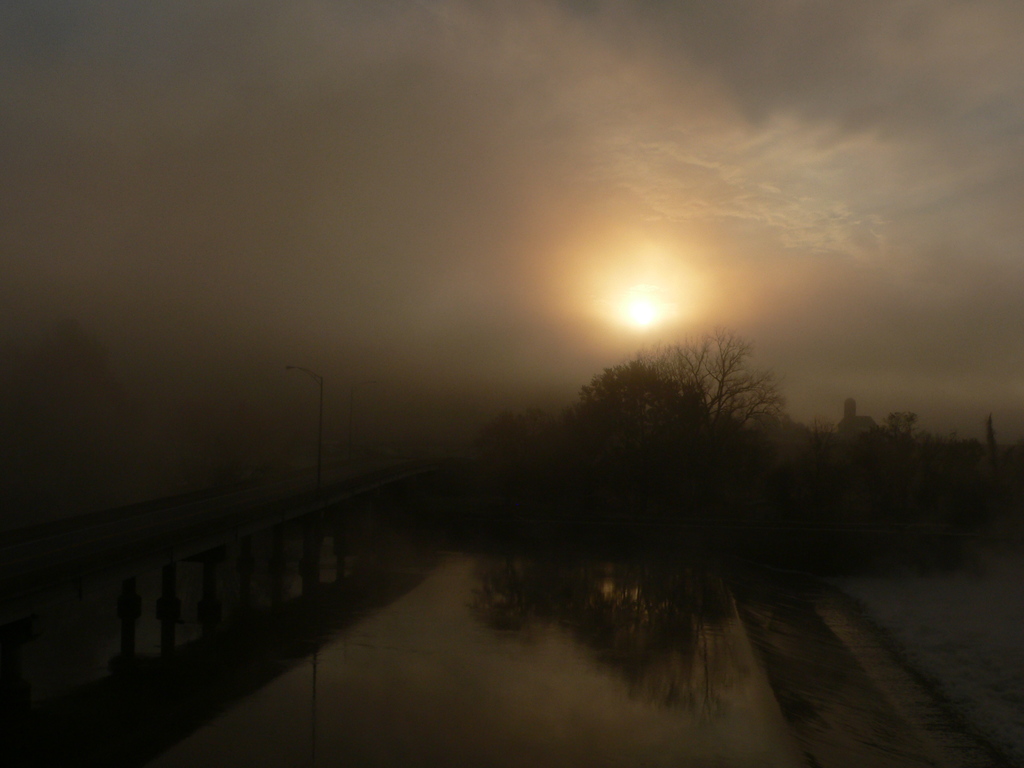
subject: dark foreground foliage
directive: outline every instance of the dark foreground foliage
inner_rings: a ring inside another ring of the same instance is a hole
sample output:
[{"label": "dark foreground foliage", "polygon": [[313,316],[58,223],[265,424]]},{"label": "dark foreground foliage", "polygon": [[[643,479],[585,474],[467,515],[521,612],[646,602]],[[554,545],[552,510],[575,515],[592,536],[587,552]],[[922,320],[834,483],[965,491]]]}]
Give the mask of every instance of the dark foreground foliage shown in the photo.
[{"label": "dark foreground foliage", "polygon": [[481,467],[488,481],[502,493],[516,498],[557,500],[569,507],[645,513],[702,514],[709,509],[735,508],[752,502],[750,478],[763,473],[770,465],[771,448],[763,427],[778,416],[782,403],[772,373],[749,367],[750,345],[730,332],[719,330],[698,342],[649,351],[597,375],[580,392],[578,400],[556,417],[536,411],[503,414],[484,428],[478,442]]},{"label": "dark foreground foliage", "polygon": [[485,427],[478,439],[479,468],[487,488],[502,498],[569,517],[780,527],[784,533],[759,538],[774,542],[771,555],[782,564],[810,564],[819,571],[844,562],[846,570],[860,563],[901,560],[929,568],[953,565],[969,547],[955,538],[1018,534],[1013,511],[1024,507],[1024,446],[1000,450],[990,423],[987,442],[919,431],[913,412],[891,413],[882,424],[850,434],[820,421],[805,427],[786,418],[773,374],[750,367],[751,345],[728,331],[717,331],[698,342],[648,351],[597,375],[558,416],[536,411],[502,414]]}]

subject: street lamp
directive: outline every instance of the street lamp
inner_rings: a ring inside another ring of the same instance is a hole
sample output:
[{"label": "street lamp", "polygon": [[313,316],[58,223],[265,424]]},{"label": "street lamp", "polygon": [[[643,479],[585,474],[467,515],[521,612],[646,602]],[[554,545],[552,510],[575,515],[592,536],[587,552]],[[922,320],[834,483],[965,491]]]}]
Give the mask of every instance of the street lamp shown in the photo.
[{"label": "street lamp", "polygon": [[350,388],[350,406],[349,410],[348,441],[348,457],[350,462],[353,457],[353,423],[354,401],[354,393],[357,386],[368,384],[376,384],[376,380],[370,380],[352,384]]},{"label": "street lamp", "polygon": [[318,495],[321,485],[322,465],[322,444],[323,422],[323,377],[307,368],[291,365],[284,367],[288,370],[298,370],[310,376],[319,386],[319,405],[318,428],[317,455],[316,491]]}]

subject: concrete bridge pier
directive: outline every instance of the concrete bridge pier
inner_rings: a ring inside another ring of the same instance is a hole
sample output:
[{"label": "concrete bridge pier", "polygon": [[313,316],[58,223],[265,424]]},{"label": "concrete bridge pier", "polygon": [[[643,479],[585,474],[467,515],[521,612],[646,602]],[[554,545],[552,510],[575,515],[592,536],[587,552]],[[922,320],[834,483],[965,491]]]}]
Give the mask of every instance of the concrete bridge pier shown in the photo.
[{"label": "concrete bridge pier", "polygon": [[336,570],[335,581],[339,582],[344,580],[346,563],[345,559],[347,552],[347,537],[346,522],[343,516],[338,515],[333,522],[332,550],[336,561]]},{"label": "concrete bridge pier", "polygon": [[216,571],[217,565],[223,562],[226,558],[226,546],[222,545],[190,558],[189,562],[200,562],[203,568],[202,579],[202,596],[197,607],[198,618],[201,625],[204,636],[212,634],[216,627],[221,621],[223,612],[222,603],[218,597]]},{"label": "concrete bridge pier", "polygon": [[181,619],[181,601],[176,592],[176,563],[172,562],[163,566],[162,571],[162,586],[161,595],[156,604],[156,617],[161,623],[161,634],[160,653],[162,658],[167,659],[173,655],[175,646],[176,623]]},{"label": "concrete bridge pier", "polygon": [[252,609],[252,579],[255,569],[255,560],[252,554],[252,535],[244,535],[239,540],[239,553],[236,564],[239,580],[239,598],[240,610],[244,613]]},{"label": "concrete bridge pier", "polygon": [[136,576],[122,580],[122,589],[117,601],[117,615],[121,622],[121,636],[119,660],[126,662],[134,659],[136,652],[136,623],[142,614],[141,606],[142,601],[136,590]]},{"label": "concrete bridge pier", "polygon": [[284,549],[284,524],[280,523],[272,527],[272,539],[271,554],[268,565],[268,569],[271,577],[271,602],[274,607],[280,605],[283,600],[284,584],[284,576],[286,568],[286,563]]},{"label": "concrete bridge pier", "polygon": [[320,558],[323,540],[321,520],[318,514],[311,514],[302,519],[303,555],[299,565],[300,573],[302,580],[302,595],[310,595],[320,584]]}]

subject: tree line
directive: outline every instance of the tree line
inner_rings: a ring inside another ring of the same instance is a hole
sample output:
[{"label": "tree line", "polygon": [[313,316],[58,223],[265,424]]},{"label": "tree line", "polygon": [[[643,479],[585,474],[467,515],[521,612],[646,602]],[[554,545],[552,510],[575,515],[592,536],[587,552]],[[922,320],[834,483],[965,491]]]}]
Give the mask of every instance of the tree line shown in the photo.
[{"label": "tree line", "polygon": [[987,440],[933,435],[919,429],[914,412],[893,412],[878,425],[855,436],[840,435],[835,425],[819,419],[806,426],[787,417],[776,374],[752,365],[752,344],[728,329],[718,329],[694,341],[644,350],[622,363],[604,370],[580,389],[577,399],[556,414],[534,410],[501,413],[481,430],[477,442],[478,465],[488,488],[510,500],[556,503],[561,510],[726,519],[835,524],[943,525],[966,531],[978,530],[1021,505],[1024,495],[1024,445],[1000,450],[990,420]]}]

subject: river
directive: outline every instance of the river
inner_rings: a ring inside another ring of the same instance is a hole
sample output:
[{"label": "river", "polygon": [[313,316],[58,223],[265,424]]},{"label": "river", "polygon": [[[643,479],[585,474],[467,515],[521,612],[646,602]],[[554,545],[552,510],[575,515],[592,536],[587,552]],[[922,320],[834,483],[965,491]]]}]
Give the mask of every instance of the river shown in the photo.
[{"label": "river", "polygon": [[[700,556],[701,547],[656,546],[649,550],[513,544],[515,537],[481,546],[408,531],[365,519],[348,555],[335,560],[333,542],[325,541],[320,587],[303,597],[294,572],[286,579],[286,601],[274,605],[269,575],[256,580],[256,612],[234,617],[212,638],[183,631],[186,643],[171,661],[157,659],[156,633],[144,627],[138,665],[110,676],[90,662],[92,681],[79,687],[48,685],[53,693],[38,700],[20,760],[4,764],[248,768],[322,768],[326,766],[645,766],[867,768],[927,766],[1002,766],[1010,764],[966,729],[900,661],[839,590],[811,578],[784,575],[722,557]],[[42,644],[35,652],[34,667],[59,669],[63,651],[47,661]],[[113,639],[92,628],[91,648],[110,649]],[[222,593],[230,599],[232,571],[226,567]]]},{"label": "river", "polygon": [[362,619],[295,667],[149,764],[154,768],[181,766],[444,766],[648,766],[691,765],[784,767],[803,764],[722,581],[690,569],[665,577],[641,568],[596,564],[556,566],[519,559],[447,554],[416,588],[389,606]]}]

